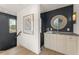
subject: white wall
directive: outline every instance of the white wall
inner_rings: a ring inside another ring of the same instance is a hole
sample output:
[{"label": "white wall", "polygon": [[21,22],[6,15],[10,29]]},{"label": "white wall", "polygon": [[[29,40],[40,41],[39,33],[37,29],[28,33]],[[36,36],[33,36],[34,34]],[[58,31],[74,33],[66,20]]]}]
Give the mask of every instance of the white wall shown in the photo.
[{"label": "white wall", "polygon": [[[19,44],[28,49],[36,53],[37,54],[41,53],[40,52],[40,5],[36,5],[32,4],[33,5],[30,5],[19,12],[17,14],[17,33],[20,31],[22,31],[21,37],[20,35],[17,40]],[[32,35],[28,34],[24,34],[23,31],[23,16],[28,15],[30,14],[34,14],[34,34]]]},{"label": "white wall", "polygon": [[74,24],[73,30],[74,28],[74,33],[79,34],[79,4],[75,4],[77,5],[74,5],[74,12],[78,13],[77,14],[77,19],[76,24]]},{"label": "white wall", "polygon": [[[79,4],[75,4],[74,7],[74,12],[78,13],[77,14],[77,20],[75,25],[74,23],[74,32],[78,34],[79,34]],[[78,41],[78,51],[77,49],[79,55],[79,39]]]}]

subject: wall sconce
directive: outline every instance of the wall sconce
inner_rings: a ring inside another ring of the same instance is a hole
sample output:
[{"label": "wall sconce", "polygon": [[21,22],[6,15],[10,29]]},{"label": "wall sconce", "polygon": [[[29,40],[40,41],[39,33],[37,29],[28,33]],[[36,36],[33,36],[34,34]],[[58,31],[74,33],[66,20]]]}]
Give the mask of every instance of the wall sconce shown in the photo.
[{"label": "wall sconce", "polygon": [[73,23],[76,23],[77,17],[77,13],[75,11],[73,14]]}]

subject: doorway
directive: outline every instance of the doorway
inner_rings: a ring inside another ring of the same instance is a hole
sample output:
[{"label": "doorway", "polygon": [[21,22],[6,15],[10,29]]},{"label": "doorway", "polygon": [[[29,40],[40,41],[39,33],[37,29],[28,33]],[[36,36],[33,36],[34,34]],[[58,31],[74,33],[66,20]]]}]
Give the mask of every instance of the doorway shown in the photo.
[{"label": "doorway", "polygon": [[15,47],[16,45],[17,40],[16,39],[16,24],[17,20],[16,22],[16,16],[11,15],[3,13],[0,12],[0,50],[4,50],[8,49],[12,47]]}]

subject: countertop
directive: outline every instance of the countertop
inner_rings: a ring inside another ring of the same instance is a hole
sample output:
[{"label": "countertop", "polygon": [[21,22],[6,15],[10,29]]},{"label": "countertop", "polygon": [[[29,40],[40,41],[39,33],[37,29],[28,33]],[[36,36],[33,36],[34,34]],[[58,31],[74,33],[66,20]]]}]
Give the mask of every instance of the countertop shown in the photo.
[{"label": "countertop", "polygon": [[79,34],[78,34],[71,32],[62,32],[52,31],[48,31],[50,32],[46,32],[44,33],[55,34],[66,35],[72,35],[79,36]]}]

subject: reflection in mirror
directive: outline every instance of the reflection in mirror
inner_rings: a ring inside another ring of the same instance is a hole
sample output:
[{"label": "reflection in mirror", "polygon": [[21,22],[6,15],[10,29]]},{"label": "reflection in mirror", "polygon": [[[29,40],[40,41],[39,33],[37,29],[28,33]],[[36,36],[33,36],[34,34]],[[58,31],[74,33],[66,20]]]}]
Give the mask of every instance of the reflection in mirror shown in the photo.
[{"label": "reflection in mirror", "polygon": [[65,27],[67,23],[67,18],[65,16],[61,15],[56,15],[58,16],[54,16],[51,21],[51,25],[53,28],[58,30],[61,29]]},{"label": "reflection in mirror", "polygon": [[58,27],[58,19],[57,17],[54,21],[54,25],[57,29]]}]

